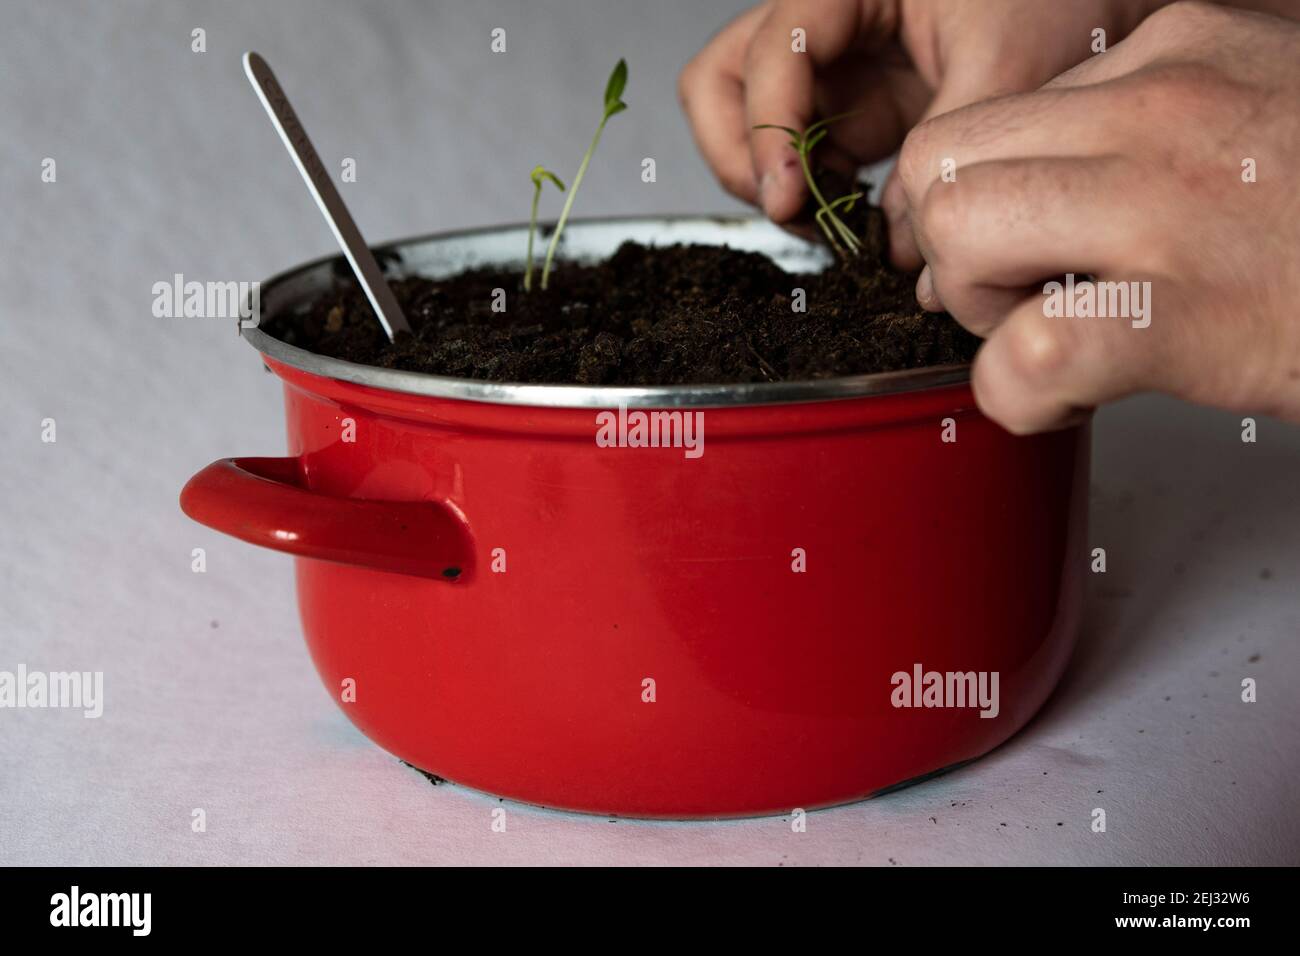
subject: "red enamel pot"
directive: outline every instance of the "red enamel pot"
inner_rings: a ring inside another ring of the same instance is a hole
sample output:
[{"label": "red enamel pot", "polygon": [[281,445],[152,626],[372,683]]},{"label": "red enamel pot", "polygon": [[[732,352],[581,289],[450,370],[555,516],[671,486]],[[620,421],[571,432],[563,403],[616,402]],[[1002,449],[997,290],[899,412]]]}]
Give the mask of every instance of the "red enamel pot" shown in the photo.
[{"label": "red enamel pot", "polygon": [[[376,743],[413,765],[458,783],[530,803],[606,814],[699,818],[784,812],[851,801],[979,757],[1013,735],[1043,703],[1063,670],[1078,628],[1085,554],[1088,428],[1015,438],[977,412],[964,366],[793,384],[645,388],[500,385],[359,366],[303,352],[254,329],[243,333],[285,385],[288,457],[221,459],[198,473],[182,491],[181,506],[194,519],[245,540],[295,555],[303,632],[325,686],[353,722]],[[697,218],[575,223],[565,253],[577,257],[607,255],[623,240],[724,243],[767,253],[789,268],[808,268],[818,254],[765,223]],[[474,263],[518,261],[524,233],[504,228],[394,244],[408,271],[437,276]],[[263,286],[264,314],[298,308],[330,283],[330,263],[322,260]],[[996,675],[996,707],[958,704],[951,675]],[[658,416],[662,447],[634,447],[638,412],[675,411],[679,419]],[[699,426],[694,450],[673,421]],[[616,435],[621,405],[625,442],[597,441]]]}]

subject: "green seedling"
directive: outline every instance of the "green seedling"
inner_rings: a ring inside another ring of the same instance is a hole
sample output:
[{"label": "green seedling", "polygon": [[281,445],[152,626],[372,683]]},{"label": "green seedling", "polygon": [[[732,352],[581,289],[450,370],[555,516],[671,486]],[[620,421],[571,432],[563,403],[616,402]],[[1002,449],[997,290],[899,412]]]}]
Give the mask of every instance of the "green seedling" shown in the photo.
[{"label": "green seedling", "polygon": [[801,132],[789,127],[771,124],[757,124],[753,129],[771,129],[780,130],[788,134],[790,144],[798,153],[805,180],[819,208],[815,216],[815,220],[841,259],[859,254],[863,243],[836,214],[836,210],[851,211],[856,202],[863,197],[863,193],[855,192],[828,203],[816,183],[811,169],[810,158],[813,149],[828,134],[830,125],[852,114],[844,113],[814,123]]},{"label": "green seedling", "polygon": [[620,99],[627,83],[627,66],[625,60],[620,59],[610,75],[605,89],[602,119],[575,175],[565,203],[548,247],[541,279],[541,289],[546,291],[556,249],[579,187],[608,120],[628,107]]},{"label": "green seedling", "polygon": [[549,180],[563,193],[566,188],[564,183],[554,174],[547,170],[539,164],[531,171],[530,178],[534,186],[529,225],[526,258],[526,269],[524,279],[524,288],[526,292],[531,290],[534,261],[533,254],[539,200],[544,180]]}]

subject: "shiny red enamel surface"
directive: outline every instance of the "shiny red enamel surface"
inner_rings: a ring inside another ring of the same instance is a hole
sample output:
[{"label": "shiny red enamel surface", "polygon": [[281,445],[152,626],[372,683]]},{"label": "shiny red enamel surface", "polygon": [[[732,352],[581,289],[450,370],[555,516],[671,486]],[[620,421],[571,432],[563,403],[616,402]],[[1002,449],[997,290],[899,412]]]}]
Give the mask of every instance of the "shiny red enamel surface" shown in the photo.
[{"label": "shiny red enamel surface", "polygon": [[[1087,427],[1025,439],[1011,436],[976,412],[967,386],[819,403],[703,409],[704,453],[690,460],[680,448],[602,448],[595,443],[597,411],[483,404],[402,394],[322,378],[271,362],[286,384],[289,459],[214,463],[186,486],[182,504],[195,519],[253,542],[295,553],[302,623],[316,666],[336,701],[345,678],[356,680],[356,701],[339,705],[369,737],[404,760],[461,784],[547,806],[627,815],[708,816],[781,813],[847,801],[984,754],[1019,729],[1045,700],[1063,669],[1077,629],[1086,556]],[[919,663],[927,670],[1000,672],[1000,714],[987,720],[974,709],[894,708],[890,675]],[[948,416],[956,421],[956,442],[940,440]],[[804,549],[806,572],[792,571],[793,549]],[[355,423],[355,442],[339,440],[348,419]],[[642,700],[645,680],[654,680],[655,701]]]}]

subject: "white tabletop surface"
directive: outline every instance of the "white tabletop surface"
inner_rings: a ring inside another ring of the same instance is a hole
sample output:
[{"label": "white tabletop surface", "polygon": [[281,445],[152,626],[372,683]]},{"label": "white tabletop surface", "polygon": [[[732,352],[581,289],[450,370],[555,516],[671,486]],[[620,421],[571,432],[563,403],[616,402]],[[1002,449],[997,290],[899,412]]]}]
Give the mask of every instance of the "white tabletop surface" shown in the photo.
[{"label": "white tabletop surface", "polygon": [[[1300,858],[1296,795],[1300,742],[1300,429],[1261,418],[1257,443],[1243,444],[1238,417],[1147,396],[1103,411],[1097,419],[1091,541],[1108,551],[1108,573],[1093,577],[1080,646],[1059,690],[1027,729],[988,757],[949,775],[872,801],[810,815],[803,834],[781,818],[719,823],[617,822],[508,804],[506,832],[492,832],[493,797],[428,782],[356,732],[319,684],[299,634],[289,560],[203,529],[180,514],[175,497],[189,474],[218,456],[283,452],[280,389],[225,321],[154,319],[151,286],[179,272],[194,278],[257,279],[330,250],[330,238],[241,73],[239,54],[255,47],[273,63],[328,165],[353,156],[359,176],[343,193],[371,240],[525,218],[532,164],[566,165],[589,133],[606,71],[619,54],[630,59],[629,113],[613,121],[577,205],[588,214],[732,210],[697,157],[675,103],[675,70],[739,4],[570,2],[545,5],[500,2],[345,4],[137,2],[1,3],[0,236],[0,669],[104,671],[105,705],[99,720],[72,711],[0,709],[0,864],[625,863],[881,864],[1296,863]],[[657,157],[658,183],[640,183],[641,157]],[[507,29],[507,53],[490,53],[489,31]],[[1241,702],[1242,678],[1258,680],[1258,703]],[[191,573],[192,548],[207,549],[207,573]],[[191,30],[206,29],[207,53],[191,52]],[[1090,831],[1094,807],[1107,810],[1107,832]],[[41,182],[43,158],[56,159],[57,182]],[[40,440],[45,418],[56,420],[57,442]],[[193,809],[206,811],[206,833],[191,830]]]}]

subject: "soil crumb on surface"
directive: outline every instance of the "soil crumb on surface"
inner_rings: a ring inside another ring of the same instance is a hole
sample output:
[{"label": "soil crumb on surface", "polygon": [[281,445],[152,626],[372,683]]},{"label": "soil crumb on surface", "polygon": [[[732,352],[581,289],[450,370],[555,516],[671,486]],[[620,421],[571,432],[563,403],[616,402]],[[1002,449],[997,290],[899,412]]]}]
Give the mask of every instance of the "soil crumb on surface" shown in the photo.
[{"label": "soil crumb on surface", "polygon": [[416,766],[405,761],[400,761],[406,766],[416,771],[426,778],[433,786],[438,786],[446,782],[445,778],[424,770]]},{"label": "soil crumb on surface", "polygon": [[[886,264],[885,224],[880,210],[863,208],[855,232],[865,237],[863,254],[816,274],[788,274],[764,255],[719,246],[623,244],[609,259],[588,264],[562,262],[551,275],[547,291],[539,290],[540,255],[531,292],[523,292],[521,272],[482,267],[440,280],[412,277],[389,282],[414,331],[390,345],[355,281],[336,270],[336,286],[302,314],[266,321],[262,330],[281,340],[319,354],[375,366],[497,382],[633,386],[750,383],[809,380],[970,362],[980,341],[946,315],[925,313],[915,302],[915,276],[895,271]],[[492,311],[498,288],[505,291],[505,311]],[[806,311],[795,311],[801,288]]]}]

